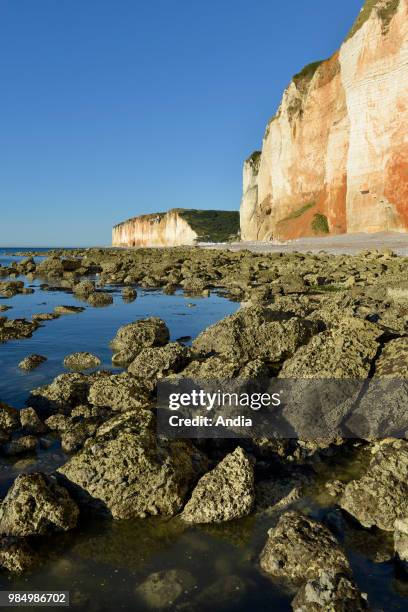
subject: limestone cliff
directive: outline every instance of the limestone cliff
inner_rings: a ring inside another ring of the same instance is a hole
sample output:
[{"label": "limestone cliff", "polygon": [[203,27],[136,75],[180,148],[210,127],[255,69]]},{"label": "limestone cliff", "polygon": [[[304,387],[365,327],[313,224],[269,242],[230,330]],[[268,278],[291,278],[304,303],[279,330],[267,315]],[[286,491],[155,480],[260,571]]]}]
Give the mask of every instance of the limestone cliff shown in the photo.
[{"label": "limestone cliff", "polygon": [[293,238],[307,235],[350,232],[407,231],[408,227],[408,0],[367,0],[341,48],[330,59],[307,66],[293,78],[285,92],[279,109],[266,128],[261,151],[253,154],[244,162],[243,179],[243,197],[241,205],[241,235],[244,240],[269,240],[275,238]]},{"label": "limestone cliff", "polygon": [[112,233],[112,245],[120,247],[154,247],[192,245],[199,241],[222,242],[238,235],[239,229],[239,217],[238,212],[232,211],[181,209],[173,209],[165,213],[158,213],[138,216],[114,226]]}]

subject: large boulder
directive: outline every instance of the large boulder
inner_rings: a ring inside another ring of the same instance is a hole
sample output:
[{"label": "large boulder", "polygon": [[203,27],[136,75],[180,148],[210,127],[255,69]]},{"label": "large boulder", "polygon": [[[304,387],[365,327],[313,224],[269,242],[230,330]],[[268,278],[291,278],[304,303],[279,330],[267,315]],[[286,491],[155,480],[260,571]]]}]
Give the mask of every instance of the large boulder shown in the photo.
[{"label": "large boulder", "polygon": [[271,309],[258,306],[249,306],[209,327],[200,334],[193,343],[194,350],[203,354],[216,354],[244,362],[253,360],[258,358],[271,364],[277,364],[292,356],[301,345],[306,344],[317,329],[317,323],[294,317],[285,319]]},{"label": "large boulder", "polygon": [[143,517],[147,515],[174,515],[180,511],[193,482],[199,477],[206,467],[206,458],[189,441],[178,441],[156,440],[155,419],[151,411],[141,409],[127,414],[121,414],[106,422],[99,428],[94,437],[86,442],[84,448],[75,455],[58,471],[74,486],[81,504],[117,518]]},{"label": "large boulder", "polygon": [[407,520],[408,516],[408,442],[404,440],[395,440],[389,439],[374,445],[372,451],[373,455],[367,472],[360,478],[349,482],[346,486],[339,502],[341,507],[358,520],[363,526],[368,528],[375,526],[386,531],[394,531],[396,520]]},{"label": "large boulder", "polygon": [[46,535],[54,532],[70,530],[76,526],[79,512],[78,507],[64,488],[58,484],[54,478],[40,473],[32,473],[28,474],[22,474],[17,477],[2,503],[0,509],[0,534],[24,537],[38,535]]},{"label": "large boulder", "polygon": [[127,365],[133,361],[141,351],[144,348],[156,347],[165,345],[169,340],[169,331],[164,321],[157,317],[152,317],[140,320],[120,327],[111,343],[114,354],[112,360],[114,364],[121,365]]},{"label": "large boulder", "polygon": [[307,345],[300,347],[294,356],[285,361],[279,376],[283,378],[339,378],[362,379],[367,377],[380,345],[378,341],[383,332],[378,326],[367,321],[349,317],[344,317],[334,326],[314,336]]},{"label": "large boulder", "polygon": [[268,539],[260,557],[260,565],[265,572],[273,576],[286,578],[295,581],[303,581],[309,579],[318,579],[320,570],[349,574],[351,572],[348,560],[332,533],[323,524],[297,512],[290,511],[282,515],[276,527],[268,530]]},{"label": "large boulder", "polygon": [[255,498],[254,485],[254,472],[252,462],[243,450],[239,446],[234,452],[228,455],[211,471],[206,474],[200,479],[182,513],[183,520],[190,523],[218,523],[243,517],[249,514],[252,510]]}]

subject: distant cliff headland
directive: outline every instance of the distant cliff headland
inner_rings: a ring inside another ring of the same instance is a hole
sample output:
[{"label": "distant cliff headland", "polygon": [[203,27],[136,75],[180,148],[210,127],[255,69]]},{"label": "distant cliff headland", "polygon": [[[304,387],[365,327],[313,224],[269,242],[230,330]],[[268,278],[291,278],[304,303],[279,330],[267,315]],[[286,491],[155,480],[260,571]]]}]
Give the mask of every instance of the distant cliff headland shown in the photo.
[{"label": "distant cliff headland", "polygon": [[408,0],[367,0],[339,51],[326,61],[312,63],[295,75],[285,92],[277,113],[267,124],[261,151],[255,152],[245,161],[243,175],[243,197],[241,205],[241,236],[243,240],[258,240],[283,239],[314,235],[386,231],[408,231]]},{"label": "distant cliff headland", "polygon": [[112,234],[112,246],[124,247],[145,246],[149,247],[193,245],[199,242],[223,242],[237,238],[239,234],[239,213],[234,211],[182,209],[178,208],[165,212],[137,216],[114,226]]}]

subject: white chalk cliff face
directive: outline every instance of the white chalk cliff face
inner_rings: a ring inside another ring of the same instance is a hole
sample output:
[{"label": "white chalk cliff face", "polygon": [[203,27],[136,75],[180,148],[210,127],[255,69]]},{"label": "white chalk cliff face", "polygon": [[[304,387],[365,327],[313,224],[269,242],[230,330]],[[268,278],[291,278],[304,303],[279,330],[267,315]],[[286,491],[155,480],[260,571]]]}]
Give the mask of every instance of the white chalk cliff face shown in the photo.
[{"label": "white chalk cliff face", "polygon": [[294,78],[285,92],[278,113],[268,124],[260,153],[253,154],[244,164],[243,179],[243,197],[240,211],[242,240],[264,240],[301,237],[307,235],[352,232],[408,231],[408,0],[367,0],[350,34],[341,47],[329,60],[308,66]]},{"label": "white chalk cliff face", "polygon": [[119,247],[132,247],[136,246],[155,247],[189,245],[193,245],[197,238],[197,234],[183,218],[176,211],[171,211],[160,215],[156,214],[139,216],[119,224],[114,227],[112,233],[112,245]]}]

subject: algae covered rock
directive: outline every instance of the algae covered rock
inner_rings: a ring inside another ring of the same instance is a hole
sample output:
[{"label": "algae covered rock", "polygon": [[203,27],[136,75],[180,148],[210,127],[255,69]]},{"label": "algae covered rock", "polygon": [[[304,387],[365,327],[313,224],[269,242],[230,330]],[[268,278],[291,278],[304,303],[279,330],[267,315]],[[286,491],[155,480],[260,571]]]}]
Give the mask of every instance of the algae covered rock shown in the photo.
[{"label": "algae covered rock", "polygon": [[307,579],[317,579],[321,570],[350,575],[351,571],[348,560],[332,533],[323,524],[297,512],[290,511],[281,516],[276,527],[268,530],[268,539],[260,557],[260,565],[265,572],[273,576],[286,578],[296,581],[303,581]]},{"label": "algae covered rock", "polygon": [[279,375],[283,378],[338,378],[365,379],[368,375],[374,359],[380,346],[378,340],[382,334],[382,330],[374,324],[356,318],[344,317],[334,326],[314,336],[307,345],[300,347],[294,356],[286,360]]},{"label": "algae covered rock", "polygon": [[29,371],[36,368],[47,360],[48,359],[44,356],[36,354],[32,354],[24,358],[18,365],[19,368],[23,370]]},{"label": "algae covered rock", "polygon": [[78,508],[65,489],[57,483],[55,479],[40,473],[31,473],[29,474],[22,474],[17,477],[2,503],[0,509],[0,533],[7,535],[24,537],[35,535],[46,535],[54,532],[70,530],[76,526],[79,512]]},{"label": "algae covered rock", "polygon": [[309,341],[313,333],[317,331],[317,324],[295,317],[285,319],[279,318],[273,310],[259,306],[248,306],[204,330],[193,343],[194,350],[204,354],[209,354],[213,353],[244,362],[259,358],[264,361],[272,364],[280,362],[294,354],[299,347]]},{"label": "algae covered rock", "polygon": [[310,579],[301,587],[292,603],[293,612],[361,612],[368,609],[366,597],[362,596],[360,592],[350,577],[344,574],[321,569],[317,578]]},{"label": "algae covered rock", "polygon": [[19,428],[19,411],[5,403],[0,401],[0,432],[4,432],[8,434],[15,430]]},{"label": "algae covered rock", "polygon": [[64,357],[64,367],[74,370],[80,370],[94,368],[101,364],[101,360],[96,356],[88,352],[77,352]]},{"label": "algae covered rock", "polygon": [[88,391],[91,381],[88,377],[83,374],[77,373],[66,373],[58,376],[48,385],[44,385],[32,390],[29,400],[30,405],[46,412],[70,412],[74,406],[85,403],[87,398]]},{"label": "algae covered rock", "polygon": [[120,327],[111,343],[114,355],[112,359],[113,363],[120,365],[127,365],[133,361],[143,348],[148,348],[162,346],[166,344],[169,340],[169,331],[164,321],[157,317],[152,317],[140,320]]},{"label": "algae covered rock", "polygon": [[186,522],[193,523],[218,523],[244,517],[252,511],[255,497],[253,464],[244,451],[239,446],[234,452],[226,456],[216,467],[201,478],[195,488],[181,515]]},{"label": "algae covered rock", "polygon": [[190,355],[190,350],[186,347],[176,342],[161,347],[147,348],[142,349],[134,361],[128,366],[128,372],[139,378],[152,379],[156,379],[165,377],[169,374],[179,372],[188,362]]},{"label": "algae covered rock", "polygon": [[171,569],[152,573],[136,588],[135,592],[138,597],[149,608],[158,610],[172,608],[178,599],[183,595],[187,595],[196,585],[196,580],[188,571],[180,569]]},{"label": "algae covered rock", "polygon": [[376,362],[375,373],[375,377],[388,378],[395,378],[404,379],[408,378],[408,337],[402,337],[391,340],[385,344],[380,356]]},{"label": "algae covered rock", "polygon": [[4,536],[0,535],[0,568],[7,570],[13,573],[21,573],[30,569],[38,563],[37,555],[24,539],[10,536]]},{"label": "algae covered rock", "polygon": [[88,400],[92,405],[102,407],[108,407],[115,411],[125,411],[149,406],[149,381],[143,384],[137,379],[127,373],[122,373],[117,375],[107,376],[98,378],[91,384],[89,389]]},{"label": "algae covered rock", "polygon": [[27,432],[33,434],[40,434],[46,432],[47,428],[41,420],[34,409],[30,407],[19,410],[19,415],[22,428]]},{"label": "algae covered rock", "polygon": [[116,518],[143,517],[147,515],[173,515],[180,511],[191,485],[203,471],[206,465],[206,458],[188,441],[175,441],[157,440],[156,436],[154,415],[149,411],[141,409],[127,414],[120,415],[103,424],[98,430],[93,438],[86,442],[84,448],[75,455],[59,470],[74,487],[81,503]]},{"label": "algae covered rock", "polygon": [[339,502],[340,506],[359,521],[363,526],[368,528],[375,526],[386,531],[394,531],[396,520],[405,520],[408,515],[408,442],[404,440],[396,440],[388,439],[375,445],[372,450],[373,455],[368,470],[362,477],[347,484]]}]

